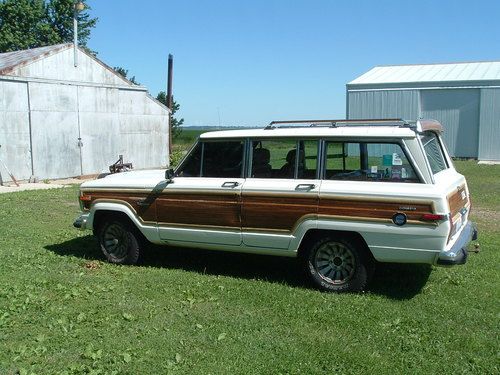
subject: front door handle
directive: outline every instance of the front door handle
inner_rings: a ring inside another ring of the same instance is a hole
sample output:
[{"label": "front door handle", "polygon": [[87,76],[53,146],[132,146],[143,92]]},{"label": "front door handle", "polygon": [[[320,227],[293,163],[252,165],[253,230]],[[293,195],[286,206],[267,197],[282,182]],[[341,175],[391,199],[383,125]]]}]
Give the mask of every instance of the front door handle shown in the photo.
[{"label": "front door handle", "polygon": [[311,190],[315,188],[317,186],[314,184],[298,184],[295,189],[296,190]]},{"label": "front door handle", "polygon": [[240,183],[236,182],[230,181],[232,182],[224,182],[222,185],[222,187],[234,188],[235,187],[239,185],[239,184]]}]

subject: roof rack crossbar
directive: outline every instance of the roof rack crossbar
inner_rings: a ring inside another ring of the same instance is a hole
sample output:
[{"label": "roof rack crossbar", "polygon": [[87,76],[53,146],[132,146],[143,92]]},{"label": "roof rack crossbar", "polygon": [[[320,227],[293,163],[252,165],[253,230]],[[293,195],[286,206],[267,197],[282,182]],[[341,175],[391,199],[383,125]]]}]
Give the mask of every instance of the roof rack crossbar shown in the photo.
[{"label": "roof rack crossbar", "polygon": [[354,125],[359,126],[379,125],[405,127],[414,128],[416,124],[400,118],[392,118],[390,119],[356,119],[348,120],[350,119],[326,120],[301,120],[279,121],[273,121],[266,126],[265,129],[269,130],[277,128],[285,128],[300,127],[302,126],[284,125],[278,125],[281,124],[308,124],[301,127],[334,127]]}]

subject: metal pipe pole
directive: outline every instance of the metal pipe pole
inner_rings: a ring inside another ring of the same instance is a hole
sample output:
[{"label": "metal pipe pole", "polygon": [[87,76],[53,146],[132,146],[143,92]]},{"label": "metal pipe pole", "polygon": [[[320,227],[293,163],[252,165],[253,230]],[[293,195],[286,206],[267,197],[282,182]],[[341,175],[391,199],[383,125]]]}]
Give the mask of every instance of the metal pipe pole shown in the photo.
[{"label": "metal pipe pole", "polygon": [[167,93],[167,106],[171,111],[172,109],[172,90],[173,66],[173,55],[169,53],[168,58],[168,72]]},{"label": "metal pipe pole", "polygon": [[77,43],[78,24],[77,17],[78,15],[77,2],[75,2],[73,8],[74,6],[73,25],[73,34],[74,54],[74,66],[77,67],[78,65]]},{"label": "metal pipe pole", "polygon": [[170,110],[169,119],[169,123],[168,127],[169,131],[169,155],[173,154],[172,153],[172,123],[171,125],[172,120],[173,102],[172,94],[173,86],[172,88],[173,74],[173,55],[169,53],[168,58],[168,65],[167,88],[167,106]]}]

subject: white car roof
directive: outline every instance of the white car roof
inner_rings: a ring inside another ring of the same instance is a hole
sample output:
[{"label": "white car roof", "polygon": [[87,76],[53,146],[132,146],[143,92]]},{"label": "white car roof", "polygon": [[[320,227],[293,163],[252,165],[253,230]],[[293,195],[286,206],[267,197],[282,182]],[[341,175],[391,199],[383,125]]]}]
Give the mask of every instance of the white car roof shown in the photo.
[{"label": "white car roof", "polygon": [[245,129],[216,131],[204,133],[200,135],[200,139],[241,138],[270,138],[293,137],[319,137],[323,138],[336,137],[359,137],[382,138],[390,137],[391,138],[416,138],[416,132],[407,127],[383,126],[378,125],[376,126],[354,126],[332,127],[297,127],[283,128],[261,129]]}]

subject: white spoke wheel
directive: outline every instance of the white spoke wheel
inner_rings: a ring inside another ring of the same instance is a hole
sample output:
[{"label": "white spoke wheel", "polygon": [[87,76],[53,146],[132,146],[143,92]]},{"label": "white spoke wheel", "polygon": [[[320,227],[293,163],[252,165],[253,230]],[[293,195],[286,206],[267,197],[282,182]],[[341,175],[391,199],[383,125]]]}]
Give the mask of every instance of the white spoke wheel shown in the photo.
[{"label": "white spoke wheel", "polygon": [[139,241],[130,224],[116,220],[104,221],[99,232],[99,240],[101,249],[109,262],[119,264],[134,264],[138,261],[140,253]]},{"label": "white spoke wheel", "polygon": [[312,245],[304,258],[306,270],[310,278],[316,286],[325,291],[344,292],[350,292],[361,291],[365,287],[368,276],[368,259],[360,241],[357,241],[345,238],[322,238]]}]

